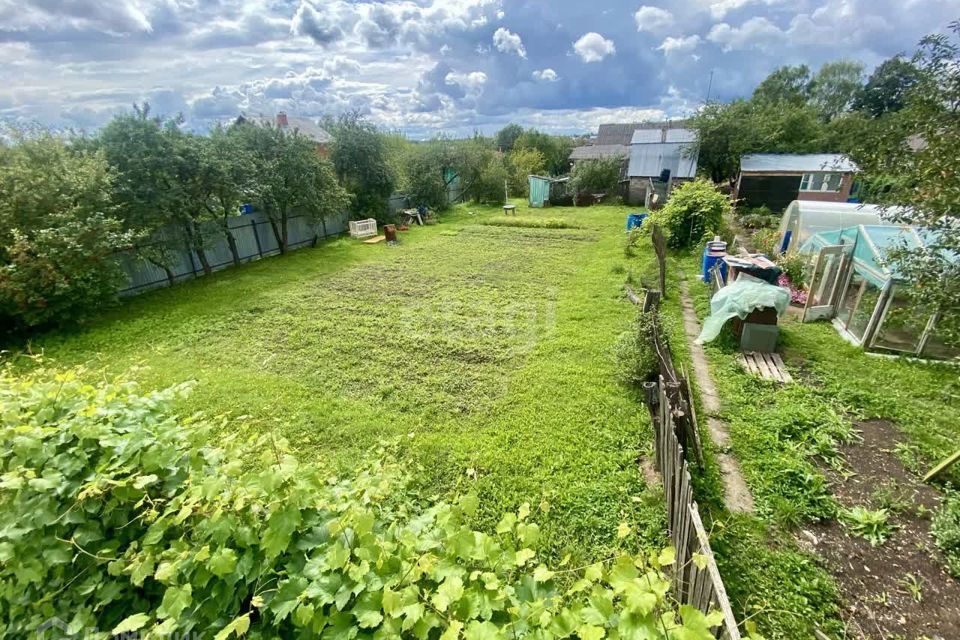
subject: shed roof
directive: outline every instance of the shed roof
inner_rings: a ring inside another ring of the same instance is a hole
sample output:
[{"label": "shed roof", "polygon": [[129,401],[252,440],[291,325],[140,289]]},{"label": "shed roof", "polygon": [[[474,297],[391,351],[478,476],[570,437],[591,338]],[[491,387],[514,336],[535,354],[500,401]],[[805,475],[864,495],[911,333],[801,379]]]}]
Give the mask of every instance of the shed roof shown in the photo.
[{"label": "shed roof", "polygon": [[618,144],[611,144],[605,145],[597,144],[592,145],[577,147],[572,150],[569,159],[574,160],[600,159],[602,158],[621,157],[626,158],[629,153],[629,146]]},{"label": "shed roof", "polygon": [[773,172],[785,172],[798,173],[832,171],[839,172],[859,172],[859,167],[847,156],[843,154],[748,154],[741,157],[741,172],[752,172],[756,173]]},{"label": "shed roof", "polygon": [[616,123],[600,124],[595,142],[598,145],[605,145],[614,144],[625,145],[630,144],[634,132],[638,130],[655,130],[681,128],[686,124],[686,120],[668,121],[656,121],[625,123]]},{"label": "shed roof", "polygon": [[631,144],[640,144],[659,143],[663,142],[670,143],[691,143],[696,141],[696,133],[692,130],[681,128],[675,128],[671,129],[639,129],[634,132],[631,140]]},{"label": "shed roof", "polygon": [[674,143],[636,144],[630,146],[630,159],[628,167],[628,177],[658,177],[664,169],[669,169],[673,178],[691,178],[695,177],[697,165],[697,156],[687,157],[685,151],[690,143]]}]

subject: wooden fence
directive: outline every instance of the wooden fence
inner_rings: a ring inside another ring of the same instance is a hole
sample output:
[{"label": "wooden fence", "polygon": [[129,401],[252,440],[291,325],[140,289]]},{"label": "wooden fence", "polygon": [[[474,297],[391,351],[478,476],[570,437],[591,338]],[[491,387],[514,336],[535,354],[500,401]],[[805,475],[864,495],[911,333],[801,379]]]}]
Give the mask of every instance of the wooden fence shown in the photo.
[{"label": "wooden fence", "polygon": [[663,480],[669,533],[676,552],[675,569],[673,579],[675,596],[680,603],[691,605],[705,614],[718,610],[723,614],[723,621],[715,633],[716,637],[726,640],[739,640],[741,636],[700,515],[697,503],[694,499],[689,465],[677,434],[677,426],[674,419],[675,412],[666,381],[661,376],[658,382],[645,385],[654,425],[656,464]]},{"label": "wooden fence", "polygon": [[[663,338],[658,316],[653,317],[653,333],[651,343],[658,360],[658,381],[644,384],[645,400],[650,412],[654,433],[655,463],[663,481],[670,539],[677,553],[673,578],[674,593],[679,603],[691,605],[705,614],[718,610],[723,614],[723,621],[714,634],[722,640],[739,640],[741,636],[694,497],[690,469],[692,462],[702,469],[703,461],[694,401],[690,384],[683,371],[677,374],[668,341]],[[644,311],[656,314],[661,296],[659,292],[647,290],[642,298],[627,287],[627,297]],[[685,452],[690,449],[693,461],[688,461]]]}]

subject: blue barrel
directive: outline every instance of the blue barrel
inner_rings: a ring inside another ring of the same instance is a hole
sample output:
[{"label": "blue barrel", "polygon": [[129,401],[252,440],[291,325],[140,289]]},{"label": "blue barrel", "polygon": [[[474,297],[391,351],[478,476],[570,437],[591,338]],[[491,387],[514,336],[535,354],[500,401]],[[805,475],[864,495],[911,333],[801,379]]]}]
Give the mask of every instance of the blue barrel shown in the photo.
[{"label": "blue barrel", "polygon": [[627,215],[626,224],[626,230],[629,231],[634,228],[642,226],[644,220],[647,218],[648,214],[644,213],[631,213]]},{"label": "blue barrel", "polygon": [[702,262],[702,278],[704,282],[711,283],[711,272],[716,264],[720,263],[720,271],[725,281],[727,276],[727,266],[723,259],[726,255],[726,252],[711,251],[708,245],[704,250]]}]

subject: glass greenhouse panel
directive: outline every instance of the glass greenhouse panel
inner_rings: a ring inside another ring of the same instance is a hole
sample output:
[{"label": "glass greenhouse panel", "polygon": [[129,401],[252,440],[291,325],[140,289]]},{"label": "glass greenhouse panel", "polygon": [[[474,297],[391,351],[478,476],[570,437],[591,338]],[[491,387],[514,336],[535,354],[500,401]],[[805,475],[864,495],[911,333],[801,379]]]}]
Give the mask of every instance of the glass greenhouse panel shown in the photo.
[{"label": "glass greenhouse panel", "polygon": [[930,312],[916,306],[910,296],[907,288],[903,285],[899,284],[893,286],[890,299],[880,327],[877,332],[872,346],[880,348],[915,354],[931,316]]},{"label": "glass greenhouse panel", "polygon": [[869,281],[864,281],[847,325],[847,331],[859,341],[862,341],[865,333],[875,312],[882,290],[873,283]]},{"label": "glass greenhouse panel", "polygon": [[935,327],[933,331],[928,338],[921,355],[925,357],[940,359],[950,359],[960,357],[960,345],[952,345],[945,340],[944,332],[940,331]]}]

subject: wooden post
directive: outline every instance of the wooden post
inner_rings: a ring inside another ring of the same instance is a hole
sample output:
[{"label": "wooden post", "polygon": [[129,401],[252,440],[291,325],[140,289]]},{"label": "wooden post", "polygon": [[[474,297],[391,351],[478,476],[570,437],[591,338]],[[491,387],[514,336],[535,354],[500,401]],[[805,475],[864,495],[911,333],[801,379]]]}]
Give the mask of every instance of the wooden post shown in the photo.
[{"label": "wooden post", "polygon": [[661,295],[665,300],[666,297],[665,285],[666,273],[666,267],[665,263],[666,255],[666,244],[665,239],[659,226],[654,224],[652,230],[651,238],[655,253],[657,258],[659,270],[659,284]]}]

